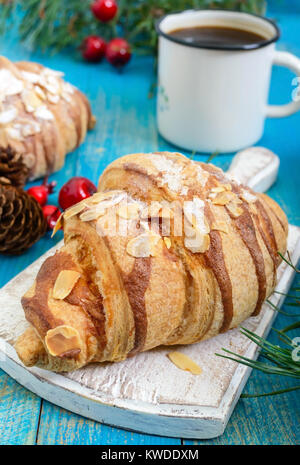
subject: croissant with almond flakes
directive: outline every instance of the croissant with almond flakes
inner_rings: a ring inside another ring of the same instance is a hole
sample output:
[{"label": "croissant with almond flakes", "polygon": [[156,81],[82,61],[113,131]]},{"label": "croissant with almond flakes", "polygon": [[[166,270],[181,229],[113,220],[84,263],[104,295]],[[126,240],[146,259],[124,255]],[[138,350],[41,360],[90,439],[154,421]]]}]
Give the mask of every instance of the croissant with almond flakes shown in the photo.
[{"label": "croissant with almond flakes", "polygon": [[21,62],[13,63],[4,57],[0,57],[0,145],[5,147],[9,145],[24,155],[24,161],[29,168],[29,178],[34,179],[58,170],[63,166],[66,154],[74,149],[84,140],[87,130],[93,127],[95,119],[92,115],[88,100],[79,90],[62,79],[63,73],[49,69],[39,64],[30,62]]},{"label": "croissant with almond flakes", "polygon": [[274,289],[280,257],[277,252],[285,253],[288,228],[286,216],[277,204],[264,194],[256,194],[250,189],[228,178],[220,169],[208,164],[194,162],[178,153],[162,152],[158,153],[126,155],[110,164],[100,178],[98,193],[65,211],[57,226],[63,225],[65,245],[44,262],[32,286],[22,299],[25,315],[30,325],[15,344],[18,355],[26,366],[34,365],[54,371],[71,371],[92,362],[119,361],[160,345],[189,344],[210,338],[237,326],[250,316],[258,314],[264,301]]}]

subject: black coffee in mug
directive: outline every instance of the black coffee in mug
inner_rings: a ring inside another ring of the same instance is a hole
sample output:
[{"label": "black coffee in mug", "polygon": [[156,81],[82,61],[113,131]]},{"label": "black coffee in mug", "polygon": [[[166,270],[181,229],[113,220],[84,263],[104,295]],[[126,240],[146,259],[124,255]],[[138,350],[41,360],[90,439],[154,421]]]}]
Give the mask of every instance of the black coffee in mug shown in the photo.
[{"label": "black coffee in mug", "polygon": [[266,40],[266,38],[254,32],[246,30],[231,27],[215,26],[199,26],[187,28],[177,29],[168,33],[170,36],[181,41],[185,42],[190,45],[214,47],[224,46],[222,47],[231,46],[240,46],[256,44]]},{"label": "black coffee in mug", "polygon": [[159,83],[157,98],[157,119],[159,132],[167,140],[178,146],[192,151],[205,152],[236,152],[242,148],[254,145],[262,135],[266,117],[279,117],[286,116],[300,110],[300,101],[295,101],[282,105],[268,105],[268,96],[272,65],[275,64],[287,67],[300,76],[300,60],[286,51],[275,51],[275,43],[279,37],[279,31],[277,25],[267,18],[236,11],[206,9],[208,10],[190,10],[166,15],[156,22],[156,28],[159,35],[158,77]]}]

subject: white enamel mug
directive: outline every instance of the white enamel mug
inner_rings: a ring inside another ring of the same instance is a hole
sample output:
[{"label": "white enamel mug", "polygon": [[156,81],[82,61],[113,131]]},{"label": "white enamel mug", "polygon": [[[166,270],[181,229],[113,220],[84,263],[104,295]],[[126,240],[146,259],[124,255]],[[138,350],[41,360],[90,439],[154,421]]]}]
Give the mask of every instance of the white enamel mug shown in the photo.
[{"label": "white enamel mug", "polygon": [[[166,140],[182,148],[204,152],[232,152],[252,145],[260,139],[263,133],[265,117],[282,117],[290,115],[300,109],[300,100],[277,106],[267,104],[272,64],[285,66],[300,76],[300,60],[292,54],[275,50],[275,43],[279,37],[279,30],[273,22],[265,18],[251,14],[224,10],[189,10],[165,16],[156,23],[159,41],[158,87],[157,110],[158,131]],[[188,44],[168,34],[177,29],[201,26],[231,27],[251,31],[266,39],[258,43],[244,46],[211,47]]]}]

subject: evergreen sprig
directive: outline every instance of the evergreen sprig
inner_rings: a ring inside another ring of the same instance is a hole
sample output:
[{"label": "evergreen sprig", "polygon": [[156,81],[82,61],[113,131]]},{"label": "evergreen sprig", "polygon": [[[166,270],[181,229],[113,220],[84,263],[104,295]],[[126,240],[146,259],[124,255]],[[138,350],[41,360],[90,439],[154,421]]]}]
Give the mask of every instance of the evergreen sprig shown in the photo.
[{"label": "evergreen sprig", "polygon": [[[290,377],[300,380],[300,348],[295,344],[295,340],[290,338],[286,333],[292,330],[300,329],[300,320],[291,324],[280,330],[273,329],[281,342],[281,346],[273,344],[264,338],[245,328],[241,328],[241,333],[257,345],[260,349],[260,360],[253,360],[224,348],[222,350],[229,355],[218,354],[215,355],[240,363],[249,367],[263,372],[267,374],[272,374]],[[283,295],[292,300],[292,302],[289,302],[285,305],[295,306],[300,308],[300,288],[295,286],[292,290],[293,294],[287,294],[277,291],[274,292]],[[267,393],[253,394],[243,394],[242,397],[246,398],[255,397],[259,397],[275,395],[300,389],[300,384],[292,387]],[[267,301],[273,310],[288,316],[300,317],[300,315],[284,312],[281,310],[269,300]],[[292,262],[289,254],[287,259],[279,254],[284,261],[298,273],[300,272]]]},{"label": "evergreen sprig", "polygon": [[141,53],[155,53],[157,40],[157,35],[155,31],[155,22],[158,17],[171,12],[194,8],[223,8],[263,14],[265,9],[265,0],[122,0],[118,0],[118,14],[110,23],[102,23],[95,18],[90,10],[91,1],[73,0],[0,0],[0,32],[4,32],[7,28],[19,20],[19,32],[21,40],[30,42],[33,47],[45,50],[50,48],[55,52],[67,47],[77,47],[86,35],[97,34],[108,40],[118,35],[124,36],[130,43],[134,51]]}]

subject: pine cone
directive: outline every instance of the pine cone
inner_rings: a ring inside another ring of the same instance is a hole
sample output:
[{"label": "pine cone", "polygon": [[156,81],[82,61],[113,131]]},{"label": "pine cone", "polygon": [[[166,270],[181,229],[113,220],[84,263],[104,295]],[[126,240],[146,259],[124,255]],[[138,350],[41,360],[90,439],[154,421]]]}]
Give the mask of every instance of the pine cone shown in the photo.
[{"label": "pine cone", "polygon": [[36,242],[46,232],[47,224],[40,205],[35,199],[24,191],[9,185],[0,185],[0,252],[7,254],[20,254]]},{"label": "pine cone", "polygon": [[26,164],[24,163],[22,154],[18,153],[9,146],[5,147],[0,147],[0,184],[11,185],[20,188],[24,187],[29,174],[29,170]]}]

